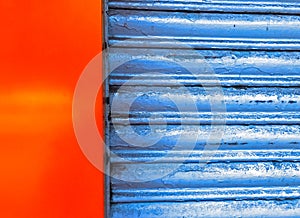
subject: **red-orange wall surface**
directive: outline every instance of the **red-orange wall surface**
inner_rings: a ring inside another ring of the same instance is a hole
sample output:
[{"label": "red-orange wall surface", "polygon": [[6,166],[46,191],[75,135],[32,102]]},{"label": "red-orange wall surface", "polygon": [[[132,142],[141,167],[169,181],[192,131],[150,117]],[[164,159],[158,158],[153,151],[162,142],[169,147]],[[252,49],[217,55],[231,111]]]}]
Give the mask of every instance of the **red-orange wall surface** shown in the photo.
[{"label": "red-orange wall surface", "polygon": [[[0,52],[0,70],[1,74],[0,99],[0,136],[1,140],[0,165],[0,218],[7,218],[61,218],[95,218],[103,217],[103,175],[89,163],[80,150],[72,126],[72,98],[76,83],[83,69],[94,56],[101,51],[101,0],[52,0],[48,1],[36,0],[0,0],[0,29],[0,39],[1,43]],[[100,106],[97,111],[102,111]]]}]

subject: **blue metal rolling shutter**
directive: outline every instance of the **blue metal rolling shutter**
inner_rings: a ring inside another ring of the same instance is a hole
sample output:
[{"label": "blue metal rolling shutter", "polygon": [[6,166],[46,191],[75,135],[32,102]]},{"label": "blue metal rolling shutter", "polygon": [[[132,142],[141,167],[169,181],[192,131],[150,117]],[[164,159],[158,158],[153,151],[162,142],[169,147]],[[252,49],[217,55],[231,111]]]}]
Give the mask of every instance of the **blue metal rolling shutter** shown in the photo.
[{"label": "blue metal rolling shutter", "polygon": [[[201,1],[197,0],[107,0],[105,4],[106,20],[106,42],[108,46],[120,44],[120,52],[123,46],[126,52],[109,56],[106,61],[108,76],[106,95],[108,97],[106,117],[107,122],[106,137],[110,151],[118,156],[109,156],[107,170],[111,175],[107,180],[107,217],[120,218],[132,218],[219,217],[300,217],[300,124],[300,2],[292,0],[285,1],[273,0],[242,0],[238,1],[222,0]],[[215,153],[213,159],[202,168],[198,162],[202,155],[211,121],[209,100],[205,99],[205,91],[199,82],[190,77],[185,70],[173,63],[140,59],[140,55],[135,55],[137,50],[144,54],[168,55],[171,47],[177,47],[172,39],[192,46],[201,55],[214,71],[222,87],[227,111],[225,132],[219,148]],[[110,107],[115,97],[121,101],[130,98],[136,98],[128,115],[135,132],[140,135],[146,135],[151,123],[166,136],[150,147],[142,147],[147,141],[139,140],[141,147],[133,146],[123,140],[121,136],[128,134],[128,129],[124,128],[126,116],[120,112],[111,114]],[[163,96],[171,94],[184,102],[185,98],[183,88],[170,84],[169,78],[175,78],[188,89],[195,100],[199,113],[187,113],[184,118],[179,118],[178,110],[172,102],[158,100]],[[139,169],[139,164],[158,159],[138,175],[150,178],[161,170],[173,169],[173,165],[180,163],[180,167],[164,177],[144,182],[129,182],[135,174],[130,174],[131,170]],[[183,158],[186,152],[184,142],[176,152],[171,150],[182,131],[181,125],[188,126],[183,130],[192,135],[198,135],[195,148],[190,154],[187,159]],[[110,66],[122,58],[131,61],[110,72]],[[152,78],[145,76],[139,79],[140,73],[163,73]],[[128,84],[125,91],[118,92],[119,88],[135,77],[139,78]],[[164,124],[159,117],[162,113],[167,124],[166,128],[159,128]],[[158,161],[168,153],[171,154],[163,161]],[[148,36],[154,36],[160,41],[151,40]],[[130,163],[125,162],[117,157],[130,160]]]}]

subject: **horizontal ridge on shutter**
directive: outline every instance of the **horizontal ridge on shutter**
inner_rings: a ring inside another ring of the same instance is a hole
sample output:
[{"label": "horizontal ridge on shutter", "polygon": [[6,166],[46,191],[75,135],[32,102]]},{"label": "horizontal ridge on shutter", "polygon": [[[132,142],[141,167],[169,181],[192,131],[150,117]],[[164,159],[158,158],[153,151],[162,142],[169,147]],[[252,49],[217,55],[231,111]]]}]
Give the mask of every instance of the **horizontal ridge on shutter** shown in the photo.
[{"label": "horizontal ridge on shutter", "polygon": [[241,0],[237,1],[229,0],[213,0],[207,1],[197,0],[199,1],[191,0],[159,0],[161,1],[153,0],[110,0],[108,6],[111,8],[118,8],[136,10],[146,10],[169,11],[196,11],[203,12],[201,11],[210,12],[218,12],[251,13],[257,13],[296,14],[300,14],[300,3],[296,1],[290,0],[283,1],[275,0]]}]

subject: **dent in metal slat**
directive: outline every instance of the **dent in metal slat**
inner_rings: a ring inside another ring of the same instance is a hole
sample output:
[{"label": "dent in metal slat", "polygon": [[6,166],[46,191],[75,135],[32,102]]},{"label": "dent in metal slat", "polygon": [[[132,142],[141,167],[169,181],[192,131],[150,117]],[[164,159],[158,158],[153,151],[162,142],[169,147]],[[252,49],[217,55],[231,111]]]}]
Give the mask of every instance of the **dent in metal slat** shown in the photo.
[{"label": "dent in metal slat", "polygon": [[208,1],[182,0],[165,0],[161,1],[149,0],[111,0],[109,3],[109,7],[112,8],[126,9],[145,10],[172,11],[178,11],[207,12],[220,12],[251,13],[271,13],[294,14],[300,14],[300,6],[299,2],[295,1],[290,1],[268,0],[253,0],[255,1],[243,0],[236,1],[228,0],[212,0]]}]

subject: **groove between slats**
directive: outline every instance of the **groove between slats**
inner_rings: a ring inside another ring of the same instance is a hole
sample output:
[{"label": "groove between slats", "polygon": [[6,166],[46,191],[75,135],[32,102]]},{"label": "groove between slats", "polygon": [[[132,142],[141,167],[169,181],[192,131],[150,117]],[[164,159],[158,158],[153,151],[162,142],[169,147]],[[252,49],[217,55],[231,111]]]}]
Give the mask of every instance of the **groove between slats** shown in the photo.
[{"label": "groove between slats", "polygon": [[184,218],[198,218],[203,217],[207,218],[230,217],[264,217],[268,218],[281,217],[291,217],[298,218],[300,213],[300,199],[295,200],[279,201],[264,201],[260,200],[254,201],[222,201],[215,202],[211,201],[195,202],[178,202],[168,203],[164,202],[144,203],[112,204],[112,218]]},{"label": "groove between slats", "polygon": [[123,114],[115,112],[112,117],[112,121],[111,122],[115,125],[128,125],[129,123],[132,125],[146,125],[150,123],[153,125],[166,125],[164,124],[173,125],[226,125],[281,125],[300,125],[300,114],[297,112],[232,112],[224,114],[205,112],[194,113],[170,112],[165,113],[159,112],[145,113],[147,112],[131,112],[128,119],[128,114]]},{"label": "groove between slats", "polygon": [[275,0],[267,1],[269,0],[261,1],[252,1],[246,0],[242,1],[218,0],[205,1],[185,0],[186,1],[180,0],[166,0],[162,1],[148,0],[113,0],[109,2],[109,7],[112,8],[135,9],[136,10],[148,10],[171,11],[176,11],[180,10],[185,11],[194,11],[204,12],[208,11],[213,12],[227,12],[250,13],[277,13],[292,14],[296,14],[300,13],[300,4],[295,1],[281,1]]},{"label": "groove between slats", "polygon": [[238,50],[263,51],[267,50],[282,51],[300,51],[300,40],[284,40],[281,42],[277,40],[268,39],[259,41],[255,40],[247,39],[233,39],[223,38],[215,39],[199,38],[187,37],[177,37],[173,36],[167,37],[160,37],[156,40],[150,39],[152,40],[147,39],[147,36],[144,37],[121,36],[117,36],[117,35],[109,39],[109,45],[120,45],[120,47],[143,48],[163,48],[168,49],[177,48],[177,49],[181,48],[182,44],[193,47],[195,49],[227,50]]},{"label": "groove between slats", "polygon": [[112,202],[115,203],[146,202],[174,202],[197,201],[217,201],[240,200],[278,200],[283,200],[300,199],[300,187],[262,187],[257,188],[241,187],[239,188],[217,188],[209,189],[211,188],[197,189],[175,189],[177,188],[169,189],[137,189],[113,190],[113,197]]},{"label": "groove between slats", "polygon": [[164,163],[200,163],[204,153],[208,157],[210,157],[209,162],[255,162],[259,161],[263,162],[268,161],[274,161],[278,162],[289,161],[295,162],[300,161],[300,151],[291,149],[271,150],[229,150],[203,151],[196,151],[198,150],[186,151],[182,150],[178,151],[162,151],[140,150],[118,150],[112,151],[115,155],[110,158],[111,163],[115,164],[126,163],[140,163],[145,162],[145,163],[153,161]]},{"label": "groove between slats", "polygon": [[[180,75],[176,74],[166,75],[162,75],[155,77],[155,80],[148,75],[144,75],[140,74],[127,74],[111,75],[110,85],[115,86],[127,85],[126,83],[130,78],[130,84],[134,86],[163,86],[164,84],[168,86],[177,86],[181,85],[190,86],[216,86],[220,85],[223,87],[300,87],[300,78],[298,75],[284,76],[271,76],[255,75],[257,76],[245,75],[240,76],[238,75],[216,75],[216,78],[212,78],[204,75],[197,75],[198,79],[192,79],[193,75]],[[135,79],[136,76],[139,79]]]}]

